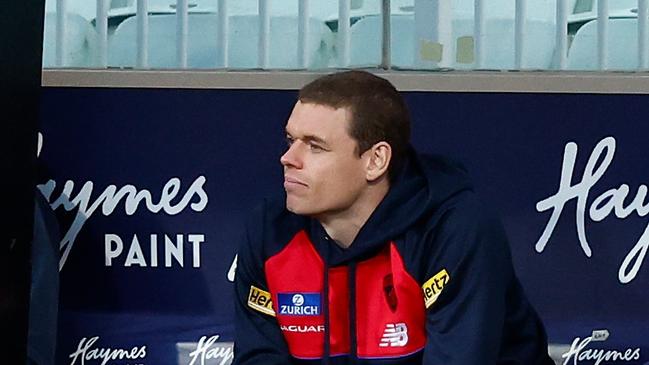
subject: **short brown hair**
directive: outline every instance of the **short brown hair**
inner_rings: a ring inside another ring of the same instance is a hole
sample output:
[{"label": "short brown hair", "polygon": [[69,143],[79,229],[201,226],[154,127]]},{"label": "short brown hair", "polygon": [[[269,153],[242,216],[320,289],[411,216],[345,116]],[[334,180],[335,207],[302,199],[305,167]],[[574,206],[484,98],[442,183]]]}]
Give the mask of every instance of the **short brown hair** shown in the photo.
[{"label": "short brown hair", "polygon": [[327,75],[319,78],[306,85],[300,90],[298,98],[301,103],[310,103],[328,106],[336,109],[341,108],[349,108],[352,114],[352,118],[348,132],[357,142],[357,151],[359,156],[381,140],[386,142],[392,147],[392,156],[388,170],[390,180],[394,179],[407,157],[407,152],[410,136],[410,117],[404,100],[391,82],[365,71],[353,70]]}]

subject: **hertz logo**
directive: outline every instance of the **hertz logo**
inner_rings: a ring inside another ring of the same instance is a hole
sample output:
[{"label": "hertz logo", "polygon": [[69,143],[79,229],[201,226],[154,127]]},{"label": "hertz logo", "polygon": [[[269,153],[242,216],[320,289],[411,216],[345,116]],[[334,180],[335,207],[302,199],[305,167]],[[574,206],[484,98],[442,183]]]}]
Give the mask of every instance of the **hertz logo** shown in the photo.
[{"label": "hertz logo", "polygon": [[437,299],[441,293],[443,289],[450,279],[448,272],[444,268],[422,285],[423,295],[424,295],[425,303],[426,308],[429,308]]},{"label": "hertz logo", "polygon": [[248,300],[248,306],[260,312],[274,317],[275,313],[272,304],[272,299],[270,293],[251,285]]}]

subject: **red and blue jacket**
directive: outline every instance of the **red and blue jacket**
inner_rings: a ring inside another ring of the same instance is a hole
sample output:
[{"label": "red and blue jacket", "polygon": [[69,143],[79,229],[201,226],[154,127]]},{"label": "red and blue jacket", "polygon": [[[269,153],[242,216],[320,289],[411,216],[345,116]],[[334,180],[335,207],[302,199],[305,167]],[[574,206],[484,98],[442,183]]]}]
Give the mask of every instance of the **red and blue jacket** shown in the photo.
[{"label": "red and blue jacket", "polygon": [[522,365],[553,364],[547,353],[547,339],[542,323],[527,299],[514,272],[509,247],[501,224],[477,198],[464,170],[441,158],[419,156],[412,152],[408,162],[392,184],[389,192],[361,229],[349,249],[339,247],[316,220],[287,212],[283,202],[266,201],[252,216],[239,250],[235,284],[236,300],[235,365],[252,364],[423,364],[455,365],[518,364]]}]

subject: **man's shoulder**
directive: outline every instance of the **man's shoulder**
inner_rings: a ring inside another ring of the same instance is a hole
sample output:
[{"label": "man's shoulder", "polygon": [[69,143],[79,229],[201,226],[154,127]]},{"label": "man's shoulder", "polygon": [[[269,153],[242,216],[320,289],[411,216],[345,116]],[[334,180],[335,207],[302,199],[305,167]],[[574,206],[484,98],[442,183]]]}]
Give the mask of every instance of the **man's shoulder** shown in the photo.
[{"label": "man's shoulder", "polygon": [[481,246],[486,245],[494,249],[507,244],[506,237],[502,224],[496,212],[487,204],[473,190],[465,190],[454,196],[443,203],[429,216],[421,220],[411,228],[411,233],[415,233],[413,237],[419,237],[418,241],[428,250],[459,254],[476,250]]},{"label": "man's shoulder", "polygon": [[456,228],[464,229],[489,222],[497,222],[497,214],[472,190],[462,190],[447,199],[411,226],[411,229],[427,232],[426,231],[452,228]]},{"label": "man's shoulder", "polygon": [[472,190],[465,190],[454,196],[441,205],[436,215],[440,221],[447,225],[463,227],[464,229],[469,228],[491,227],[500,225],[497,213],[479,194]]}]

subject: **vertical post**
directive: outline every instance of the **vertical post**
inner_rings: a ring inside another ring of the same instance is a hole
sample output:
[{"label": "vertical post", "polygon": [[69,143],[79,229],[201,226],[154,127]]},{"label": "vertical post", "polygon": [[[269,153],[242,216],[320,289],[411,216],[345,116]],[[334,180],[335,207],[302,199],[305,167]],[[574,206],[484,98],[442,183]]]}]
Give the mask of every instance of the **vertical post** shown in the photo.
[{"label": "vertical post", "polygon": [[452,66],[454,53],[454,44],[452,36],[452,10],[451,6],[452,2],[447,0],[415,0],[415,10],[416,58],[416,65],[422,67],[443,68]]},{"label": "vertical post", "polygon": [[149,32],[148,23],[148,0],[137,0],[137,14],[136,12],[137,20],[137,55],[136,64],[137,68],[148,68],[148,30]]},{"label": "vertical post", "polygon": [[649,67],[649,49],[647,43],[649,40],[649,29],[648,25],[649,7],[649,0],[638,0],[638,70],[647,70]]},{"label": "vertical post", "polygon": [[108,10],[109,2],[106,0],[97,0],[96,5],[96,19],[97,43],[98,47],[97,56],[97,62],[96,66],[100,68],[107,68],[107,49],[108,27]]},{"label": "vertical post", "polygon": [[309,53],[308,54],[309,25],[310,0],[298,0],[298,48],[298,67],[304,69],[308,68],[310,60],[308,59]]},{"label": "vertical post", "polygon": [[485,59],[485,49],[484,44],[486,37],[486,26],[485,5],[485,1],[481,0],[474,0],[474,36],[475,58],[475,68],[480,69],[484,67]]},{"label": "vertical post", "polygon": [[339,0],[338,28],[337,43],[339,63],[339,67],[348,67],[350,63],[350,48],[351,44],[350,31],[350,18],[351,0]]},{"label": "vertical post", "polygon": [[382,0],[381,17],[382,15],[382,49],[382,54],[381,63],[380,67],[387,70],[391,68],[391,7],[390,0]]},{"label": "vertical post", "polygon": [[516,0],[515,21],[515,68],[519,70],[524,67],[523,61],[525,48],[524,50],[525,43],[524,41],[525,29],[526,16],[527,8],[527,0]]},{"label": "vertical post", "polygon": [[229,25],[227,0],[218,0],[218,17],[219,21],[217,31],[218,32],[217,37],[219,53],[218,56],[217,65],[227,69],[228,66],[228,49],[229,45],[228,42],[229,30],[228,32]]},{"label": "vertical post", "polygon": [[259,25],[259,29],[258,60],[259,67],[263,69],[268,68],[269,62],[269,47],[270,25],[270,17],[268,0],[258,0]]},{"label": "vertical post", "polygon": [[187,68],[188,28],[188,0],[177,0],[176,5],[176,21],[177,25],[176,34],[177,66],[180,68]]},{"label": "vertical post", "polygon": [[66,31],[67,19],[67,0],[57,0],[56,7],[56,42],[55,63],[57,67],[65,67],[65,55],[67,51],[66,40],[65,41],[67,30]]},{"label": "vertical post", "polygon": [[568,0],[557,0],[556,7],[556,28],[555,41],[556,45],[555,58],[555,67],[560,70],[565,70],[567,66],[567,49],[568,51],[567,22],[569,9],[568,4]]},{"label": "vertical post", "polygon": [[598,24],[597,34],[598,44],[598,52],[597,57],[599,70],[608,70],[608,23],[609,13],[608,0],[598,0],[597,18]]}]

